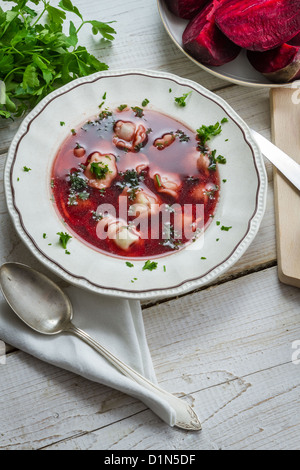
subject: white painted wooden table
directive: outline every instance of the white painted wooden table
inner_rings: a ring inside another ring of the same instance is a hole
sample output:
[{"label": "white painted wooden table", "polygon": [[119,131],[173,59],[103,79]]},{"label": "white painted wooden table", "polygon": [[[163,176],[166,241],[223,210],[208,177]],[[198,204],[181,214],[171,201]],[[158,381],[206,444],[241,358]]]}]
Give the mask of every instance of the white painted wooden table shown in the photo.
[{"label": "white painted wooden table", "polygon": [[[168,427],[141,403],[130,397],[39,361],[7,345],[6,365],[0,365],[0,449],[80,449],[133,450],[269,449],[300,449],[300,366],[292,362],[293,343],[300,340],[300,290],[279,283],[277,276],[272,171],[271,165],[267,164],[269,179],[269,195],[266,213],[257,238],[242,259],[221,279],[212,286],[176,299],[162,301],[154,305],[143,305],[145,326],[150,349],[160,385],[171,392],[178,393],[185,392],[204,425],[202,433],[190,433]],[[207,74],[190,61],[176,49],[161,24],[155,0],[112,0],[75,0],[87,19],[116,20],[117,37],[112,46],[104,47],[94,42],[88,33],[82,32],[81,42],[114,69],[139,67],[170,72],[196,81],[226,99],[251,127],[270,138],[269,90],[238,87]],[[0,190],[0,235],[1,263],[9,260],[24,262],[43,270],[18,238],[7,214],[2,180]],[[9,143],[20,122],[9,124],[2,121],[0,125],[1,178]]]}]

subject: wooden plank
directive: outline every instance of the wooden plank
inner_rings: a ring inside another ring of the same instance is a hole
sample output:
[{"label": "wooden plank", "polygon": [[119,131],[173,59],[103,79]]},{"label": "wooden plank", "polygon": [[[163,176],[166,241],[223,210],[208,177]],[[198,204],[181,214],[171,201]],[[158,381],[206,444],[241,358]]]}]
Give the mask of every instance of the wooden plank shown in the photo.
[{"label": "wooden plank", "polygon": [[295,406],[300,405],[298,389],[300,385],[300,376],[294,372],[295,366],[291,364],[285,364],[270,370],[262,371],[252,375],[227,381],[215,387],[197,392],[189,400],[201,404],[196,407],[198,413],[202,413],[203,423],[203,429],[201,433],[187,433],[174,429],[167,428],[158,421],[149,411],[145,411],[107,427],[63,441],[48,447],[47,450],[143,450],[216,450],[299,450],[300,422],[300,415]]},{"label": "wooden plank", "polygon": [[[275,190],[275,203],[276,223],[278,266],[279,277],[282,282],[299,287],[300,287],[300,265],[299,261],[300,253],[300,200],[299,193],[275,168],[274,172]],[[295,89],[285,89],[274,89],[271,93],[272,119],[272,128],[273,140],[275,144],[289,155],[300,164],[300,135],[299,131],[300,121],[300,104],[295,99]]]},{"label": "wooden plank", "polygon": [[[145,328],[154,365],[160,385],[171,392],[187,394],[205,425],[202,435],[206,446],[211,439],[210,417],[220,416],[224,429],[214,428],[214,440],[221,447],[239,441],[242,432],[252,436],[255,417],[273,412],[272,420],[279,422],[281,412],[278,406],[268,408],[280,387],[283,404],[285,400],[299,400],[296,388],[299,378],[299,366],[289,367],[277,374],[277,367],[291,362],[293,341],[300,339],[299,312],[300,290],[283,285],[278,281],[276,268],[240,278],[240,279],[146,309],[144,313]],[[159,442],[166,435],[168,448],[176,448],[180,436],[180,448],[186,449],[195,444],[192,433],[183,433],[171,430],[149,411],[139,416],[146,406],[131,398],[34,359],[21,352],[9,354],[6,366],[1,366],[0,399],[0,417],[1,425],[0,448],[40,448],[57,443],[63,448],[66,444],[62,441],[74,438],[77,448],[85,448],[85,441],[76,443],[78,437],[102,429],[107,437],[106,448],[117,446],[117,425],[128,437],[128,429],[132,429],[134,436],[131,441],[125,441],[127,448],[135,448],[137,436],[147,434],[147,440],[141,439],[141,448],[161,448]],[[249,382],[248,376],[267,371],[270,383],[263,386],[266,375],[261,375],[255,393],[248,387],[247,398],[240,408],[236,399],[230,394],[228,399],[222,395],[228,383],[235,383],[239,391]],[[243,415],[245,403],[252,404],[248,409],[253,409],[246,428]],[[272,446],[273,429],[270,425],[265,432],[265,445]],[[226,414],[226,409],[230,409],[234,420],[234,432],[229,431]],[[291,427],[295,426],[297,432],[298,423],[292,406],[288,413]],[[225,429],[231,435],[228,441],[222,438]],[[99,445],[98,434],[87,438],[90,443],[92,438]],[[119,422],[129,418],[124,427]],[[266,393],[270,398],[265,408]],[[262,401],[262,408],[256,408]]]}]

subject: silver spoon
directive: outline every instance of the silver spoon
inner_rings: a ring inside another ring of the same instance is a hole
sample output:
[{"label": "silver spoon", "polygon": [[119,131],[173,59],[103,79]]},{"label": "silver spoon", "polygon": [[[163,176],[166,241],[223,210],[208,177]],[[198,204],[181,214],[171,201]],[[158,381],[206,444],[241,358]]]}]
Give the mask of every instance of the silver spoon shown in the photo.
[{"label": "silver spoon", "polygon": [[74,326],[71,322],[73,315],[72,305],[68,297],[57,285],[44,275],[25,265],[17,263],[4,263],[0,269],[0,285],[6,301],[19,318],[32,329],[42,334],[53,335],[65,332],[73,334],[79,337],[103,356],[123,374],[163,399],[167,401],[176,412],[176,426],[186,430],[201,430],[201,425],[197,416],[194,411],[186,402],[163,390],[124,363],[96,341],[85,332]]}]

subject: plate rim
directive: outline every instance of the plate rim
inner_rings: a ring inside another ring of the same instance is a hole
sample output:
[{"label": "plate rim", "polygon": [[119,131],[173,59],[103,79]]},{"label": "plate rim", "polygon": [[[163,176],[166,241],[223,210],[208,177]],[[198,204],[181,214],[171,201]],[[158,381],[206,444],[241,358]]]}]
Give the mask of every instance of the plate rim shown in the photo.
[{"label": "plate rim", "polygon": [[163,25],[167,33],[172,41],[181,52],[194,63],[208,73],[213,75],[218,78],[241,86],[245,86],[253,88],[267,88],[271,89],[278,88],[289,88],[300,87],[300,82],[299,80],[289,83],[278,84],[274,83],[256,83],[237,79],[229,77],[223,74],[211,69],[198,61],[186,51],[184,49],[176,40],[172,34],[171,31],[167,25],[162,12],[162,3],[166,0],[157,0],[158,11]]},{"label": "plate rim", "polygon": [[[149,300],[161,297],[170,297],[186,293],[205,285],[217,278],[221,273],[226,271],[237,262],[253,241],[259,229],[265,211],[267,195],[267,176],[262,154],[247,125],[226,101],[205,88],[196,82],[166,72],[138,69],[123,69],[125,70],[99,72],[95,74],[77,79],[51,93],[38,104],[26,117],[21,124],[9,148],[4,172],[5,194],[9,213],[16,230],[20,237],[35,257],[45,266],[60,277],[71,284],[101,294],[124,298],[140,300]],[[247,230],[228,256],[218,264],[199,277],[187,279],[176,285],[162,288],[138,290],[104,287],[94,283],[83,276],[74,275],[55,260],[51,259],[36,243],[26,229],[22,216],[15,202],[15,192],[12,180],[13,169],[19,145],[30,129],[32,123],[43,111],[49,103],[72,90],[87,83],[93,83],[105,77],[120,77],[127,75],[140,75],[155,78],[170,80],[181,86],[187,86],[218,105],[226,112],[242,132],[245,142],[250,148],[257,177],[256,203],[254,211],[248,222]]]}]

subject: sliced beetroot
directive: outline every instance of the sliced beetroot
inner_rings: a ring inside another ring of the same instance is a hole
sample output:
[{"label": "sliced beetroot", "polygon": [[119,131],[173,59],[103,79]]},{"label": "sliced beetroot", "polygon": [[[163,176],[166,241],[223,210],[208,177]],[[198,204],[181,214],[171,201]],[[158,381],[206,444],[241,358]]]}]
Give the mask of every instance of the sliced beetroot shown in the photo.
[{"label": "sliced beetroot", "polygon": [[300,78],[300,47],[287,44],[285,44],[275,49],[265,52],[249,51],[247,52],[248,58],[253,67],[260,72],[270,80],[277,83],[286,83]]},{"label": "sliced beetroot", "polygon": [[227,37],[235,43],[245,49],[257,51],[263,51],[275,48],[288,41],[300,31],[300,0],[222,0],[219,5],[215,14],[215,19],[218,26]]},{"label": "sliced beetroot", "polygon": [[221,66],[235,59],[238,55],[241,49],[231,41],[219,30],[215,24],[214,17],[215,9],[218,4],[218,0],[215,0],[202,9],[198,14],[188,25],[183,34],[183,43],[184,49],[192,55],[196,59],[203,64],[214,66]]},{"label": "sliced beetroot", "polygon": [[288,44],[296,46],[300,46],[300,31],[298,34],[289,41],[288,40]]},{"label": "sliced beetroot", "polygon": [[209,0],[166,0],[166,3],[170,11],[172,12],[177,16],[181,18],[188,19],[192,19],[196,14],[204,5],[208,3]]}]

